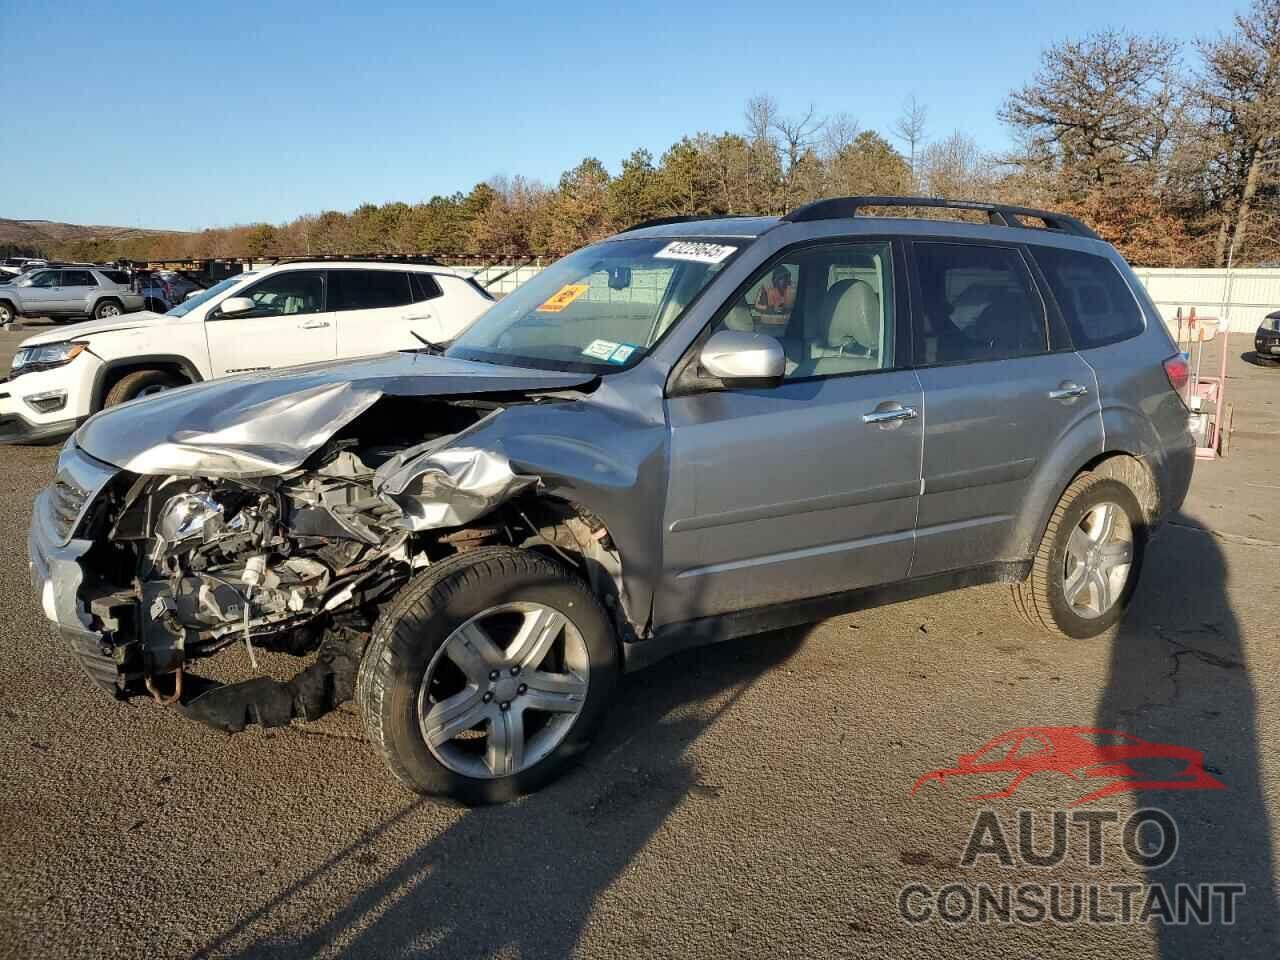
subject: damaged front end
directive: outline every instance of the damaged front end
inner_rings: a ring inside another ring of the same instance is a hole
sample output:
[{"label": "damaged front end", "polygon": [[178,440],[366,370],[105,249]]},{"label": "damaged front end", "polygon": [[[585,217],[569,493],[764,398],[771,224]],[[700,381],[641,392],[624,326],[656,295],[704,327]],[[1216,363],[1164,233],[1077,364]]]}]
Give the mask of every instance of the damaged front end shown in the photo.
[{"label": "damaged front end", "polygon": [[[600,525],[567,505],[553,506],[532,496],[540,477],[517,472],[503,454],[465,443],[470,428],[502,414],[503,406],[473,401],[436,404],[435,414],[458,429],[417,443],[389,442],[385,419],[353,424],[310,454],[300,466],[274,475],[240,477],[138,474],[97,461],[70,441],[60,458],[58,478],[38,499],[30,537],[31,569],[47,615],[56,622],[92,678],[122,699],[145,694],[223,730],[237,731],[254,722],[269,726],[316,718],[352,696],[360,655],[380,611],[417,570],[450,555],[485,544],[540,545],[563,555],[566,547],[591,555],[591,576],[615,584],[619,566]],[[243,644],[257,674],[259,652],[269,650],[310,657],[310,664],[288,682],[261,675],[237,684],[218,684],[195,673],[195,663],[233,644]]]}]

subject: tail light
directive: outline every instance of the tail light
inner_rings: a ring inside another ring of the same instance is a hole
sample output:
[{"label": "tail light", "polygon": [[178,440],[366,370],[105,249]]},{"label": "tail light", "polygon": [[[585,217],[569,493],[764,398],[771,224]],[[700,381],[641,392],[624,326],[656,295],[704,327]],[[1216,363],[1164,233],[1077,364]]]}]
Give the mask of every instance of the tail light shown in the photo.
[{"label": "tail light", "polygon": [[1163,361],[1164,369],[1170,385],[1176,394],[1185,401],[1186,397],[1185,393],[1190,377],[1190,368],[1187,359],[1181,354],[1177,354]]}]

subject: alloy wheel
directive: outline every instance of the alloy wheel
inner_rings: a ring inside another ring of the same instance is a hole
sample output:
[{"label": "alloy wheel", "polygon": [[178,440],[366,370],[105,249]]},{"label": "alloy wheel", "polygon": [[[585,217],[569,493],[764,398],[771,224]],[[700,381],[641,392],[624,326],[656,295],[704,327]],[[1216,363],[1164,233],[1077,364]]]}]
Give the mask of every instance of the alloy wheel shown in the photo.
[{"label": "alloy wheel", "polygon": [[1126,511],[1114,502],[1101,502],[1089,509],[1068,537],[1063,570],[1063,592],[1069,608],[1080,617],[1090,619],[1102,616],[1119,600],[1127,583],[1134,556],[1133,530]]},{"label": "alloy wheel", "polygon": [[454,630],[430,661],[419,690],[418,709],[420,731],[431,753],[450,770],[471,777],[487,779],[513,775],[536,764],[562,742],[584,707],[589,681],[589,660],[586,644],[578,628],[562,613],[541,603],[518,602],[489,607]]}]

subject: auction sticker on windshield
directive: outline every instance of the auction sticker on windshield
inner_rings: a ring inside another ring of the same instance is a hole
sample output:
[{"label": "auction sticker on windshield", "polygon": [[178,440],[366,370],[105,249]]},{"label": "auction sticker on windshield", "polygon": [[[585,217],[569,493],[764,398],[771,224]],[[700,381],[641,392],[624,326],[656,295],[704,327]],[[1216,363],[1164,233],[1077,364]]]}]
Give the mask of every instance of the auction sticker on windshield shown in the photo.
[{"label": "auction sticker on windshield", "polygon": [[596,339],[581,351],[582,355],[603,360],[608,360],[622,345],[617,342],[603,339]]},{"label": "auction sticker on windshield", "polygon": [[539,312],[545,312],[549,313],[560,312],[590,289],[588,284],[579,283],[577,284],[566,284],[535,309]]},{"label": "auction sticker on windshield", "polygon": [[720,263],[737,250],[735,246],[696,241],[673,241],[653,255],[655,258],[681,260],[712,264]]}]

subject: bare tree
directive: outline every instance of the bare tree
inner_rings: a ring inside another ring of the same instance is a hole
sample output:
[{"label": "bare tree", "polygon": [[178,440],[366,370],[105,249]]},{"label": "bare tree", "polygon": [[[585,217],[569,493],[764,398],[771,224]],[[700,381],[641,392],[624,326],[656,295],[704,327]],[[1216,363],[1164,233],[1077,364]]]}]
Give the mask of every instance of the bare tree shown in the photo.
[{"label": "bare tree", "polygon": [[918,179],[916,167],[917,147],[922,144],[926,135],[928,110],[913,93],[903,104],[899,116],[891,128],[891,132],[895,137],[908,144],[909,150],[909,160],[913,180],[918,187]]},{"label": "bare tree", "polygon": [[919,156],[920,168],[916,176],[917,184],[922,185],[930,195],[969,199],[988,199],[992,186],[992,164],[981,152],[976,140],[957,129],[951,135],[924,148]]},{"label": "bare tree", "polygon": [[786,166],[783,179],[783,206],[792,207],[797,190],[802,160],[807,170],[811,165],[812,150],[825,126],[825,120],[817,115],[816,107],[811,103],[805,112],[791,117],[775,116],[771,129],[778,135]]},{"label": "bare tree", "polygon": [[856,119],[847,113],[842,112],[834,115],[827,120],[822,133],[822,155],[824,159],[830,159],[853,145],[860,131],[860,124]]},{"label": "bare tree", "polygon": [[1041,66],[1032,83],[1010,95],[998,116],[1023,135],[1029,154],[1020,160],[1027,165],[1040,165],[1061,175],[1068,191],[1082,191],[1113,186],[1133,173],[1147,177],[1165,159],[1175,118],[1179,45],[1171,40],[1108,31],[1049,47],[1042,55]]},{"label": "bare tree", "polygon": [[746,123],[748,140],[754,144],[773,143],[773,130],[779,114],[776,102],[772,97],[766,94],[757,94],[749,99],[744,112]]},{"label": "bare tree", "polygon": [[1208,179],[1206,186],[1221,210],[1214,253],[1218,265],[1237,259],[1263,191],[1277,187],[1277,166],[1280,162],[1280,0],[1255,0],[1248,14],[1237,15],[1232,33],[1198,45],[1205,64],[1194,95],[1204,114],[1202,133],[1209,152],[1203,169]]}]

